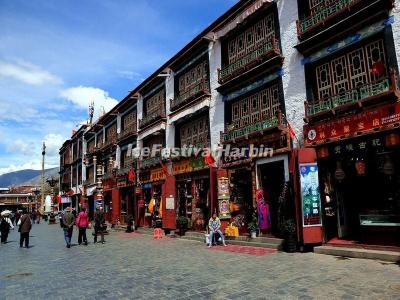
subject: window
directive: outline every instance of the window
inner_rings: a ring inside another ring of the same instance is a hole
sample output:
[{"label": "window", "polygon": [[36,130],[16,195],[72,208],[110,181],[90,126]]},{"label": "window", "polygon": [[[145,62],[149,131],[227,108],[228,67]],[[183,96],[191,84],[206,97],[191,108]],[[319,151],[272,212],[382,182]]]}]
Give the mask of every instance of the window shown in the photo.
[{"label": "window", "polygon": [[232,39],[228,42],[228,64],[231,64],[238,60],[247,54],[250,53],[273,38],[275,34],[275,30],[274,17],[272,13],[267,16],[256,23],[237,36]]},{"label": "window", "polygon": [[194,66],[186,72],[182,74],[179,78],[178,83],[178,95],[181,95],[189,91],[198,85],[203,81],[209,82],[208,81],[208,60],[204,60]]},{"label": "window", "polygon": [[134,129],[136,129],[136,110],[133,111],[128,113],[127,115],[123,116],[122,125],[123,123],[123,130]]},{"label": "window", "polygon": [[160,115],[164,112],[163,107],[164,109],[165,92],[165,89],[164,88],[149,98],[145,101],[146,105],[146,116],[159,115]]},{"label": "window", "polygon": [[261,120],[268,119],[275,117],[277,112],[280,108],[279,93],[279,88],[277,83],[271,87],[262,90],[252,95],[241,100],[237,101],[232,104],[232,124],[234,128],[238,128],[257,122]]},{"label": "window", "polygon": [[336,95],[344,93],[349,90],[356,89],[374,82],[381,80],[387,76],[385,65],[385,58],[383,40],[381,39],[356,49],[344,55],[332,59],[316,67],[315,71],[316,77],[316,91],[318,99],[323,100]]},{"label": "window", "polygon": [[185,145],[187,146],[191,145],[196,146],[194,145],[208,146],[209,138],[209,124],[208,115],[203,117],[199,118],[183,125],[180,129],[180,140],[181,146]]}]

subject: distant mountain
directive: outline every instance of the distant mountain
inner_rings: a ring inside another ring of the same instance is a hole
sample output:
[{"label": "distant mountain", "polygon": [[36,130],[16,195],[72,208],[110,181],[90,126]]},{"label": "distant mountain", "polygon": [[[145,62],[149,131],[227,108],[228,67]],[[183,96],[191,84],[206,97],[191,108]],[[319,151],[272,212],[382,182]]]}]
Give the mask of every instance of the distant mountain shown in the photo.
[{"label": "distant mountain", "polygon": [[[44,175],[45,180],[48,178],[53,177],[58,180],[59,173],[59,169],[57,166],[56,168],[46,169],[45,172],[45,177]],[[25,182],[24,183],[24,184],[29,185],[40,185],[41,183],[41,172],[38,173],[40,174],[31,179]]]},{"label": "distant mountain", "polygon": [[[32,185],[39,184],[41,179],[41,170],[35,170],[28,169],[7,173],[0,175],[0,187],[8,187],[18,185]],[[45,178],[53,176],[58,177],[59,168],[57,166],[56,168],[46,169],[45,172]]]}]

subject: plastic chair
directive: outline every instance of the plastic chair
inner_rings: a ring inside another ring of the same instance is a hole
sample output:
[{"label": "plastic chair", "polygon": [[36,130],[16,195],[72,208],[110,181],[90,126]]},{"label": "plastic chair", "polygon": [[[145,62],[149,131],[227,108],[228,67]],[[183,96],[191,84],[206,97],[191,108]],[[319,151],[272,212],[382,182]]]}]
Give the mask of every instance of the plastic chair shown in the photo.
[{"label": "plastic chair", "polygon": [[154,239],[158,239],[162,238],[162,232],[161,228],[154,228],[153,237]]}]

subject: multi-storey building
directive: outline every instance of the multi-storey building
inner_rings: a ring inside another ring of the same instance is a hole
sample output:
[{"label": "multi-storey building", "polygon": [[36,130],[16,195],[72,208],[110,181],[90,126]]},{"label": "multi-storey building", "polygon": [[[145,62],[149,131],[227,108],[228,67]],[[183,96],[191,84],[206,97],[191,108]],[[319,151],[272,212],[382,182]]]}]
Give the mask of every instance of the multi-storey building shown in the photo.
[{"label": "multi-storey building", "polygon": [[[305,146],[310,148],[299,160],[309,163],[314,163],[319,169],[319,182],[322,204],[303,201],[303,222],[305,242],[326,242],[335,243],[338,239],[350,239],[359,243],[386,244],[396,243],[394,233],[400,225],[399,153],[400,137],[399,133],[400,115],[398,80],[399,33],[394,14],[394,1],[387,0],[373,1],[299,1],[299,20],[297,24],[299,41],[297,48],[305,57],[302,62],[305,72],[307,96],[305,103],[305,115],[304,138]],[[311,204],[322,208],[313,214]]]},{"label": "multi-storey building", "polygon": [[[386,200],[382,203],[390,224],[399,201],[393,184],[396,180],[398,129],[392,128],[398,120],[397,60],[399,56],[393,24],[391,1],[322,1],[306,0],[290,1],[244,0],[236,4],[133,90],[112,110],[84,129],[83,142],[84,163],[82,174],[88,205],[93,212],[98,200],[105,206],[110,222],[123,222],[130,213],[140,226],[151,226],[155,212],[161,217],[164,229],[176,229],[176,217],[188,217],[190,230],[204,230],[208,219],[214,211],[220,215],[224,227],[233,222],[240,226],[240,233],[244,235],[257,207],[262,233],[282,237],[284,220],[296,219],[299,243],[320,243],[335,235],[335,227],[343,237],[358,217],[365,223],[371,221],[366,213],[355,214],[357,203],[349,204],[358,192],[372,204],[372,192],[365,192],[355,186],[372,185],[371,180],[384,180],[387,185]],[[131,156],[131,149],[174,149],[196,147],[200,152],[174,157],[168,150]],[[71,182],[73,170],[70,165],[61,175]],[[74,146],[70,142],[62,148],[66,154]],[[243,155],[233,154],[227,150],[238,148]],[[255,155],[254,148],[264,150],[262,155]],[[210,154],[207,148],[225,151]],[[359,147],[371,144],[367,151]],[[379,170],[387,175],[378,178]],[[320,181],[316,171],[320,167]]]},{"label": "multi-storey building", "polygon": [[61,195],[66,196],[62,198],[65,205],[72,205],[72,207],[77,208],[79,204],[80,199],[83,195],[83,185],[82,187],[83,179],[82,175],[83,167],[83,136],[86,126],[81,126],[78,131],[74,132],[69,140],[65,141],[59,152],[60,156],[59,186]]}]

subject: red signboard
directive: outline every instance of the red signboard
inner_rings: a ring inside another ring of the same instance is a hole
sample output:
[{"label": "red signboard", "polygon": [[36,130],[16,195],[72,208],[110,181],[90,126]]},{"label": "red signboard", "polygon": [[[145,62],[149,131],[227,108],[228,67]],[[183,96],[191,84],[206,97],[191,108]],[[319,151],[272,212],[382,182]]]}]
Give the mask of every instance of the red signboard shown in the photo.
[{"label": "red signboard", "polygon": [[367,111],[338,118],[335,120],[323,122],[313,125],[308,125],[304,126],[304,131],[306,139],[306,144],[311,144],[320,143],[330,139],[344,138],[353,134],[366,132],[378,128],[394,124],[400,122],[400,103],[395,103]]}]

